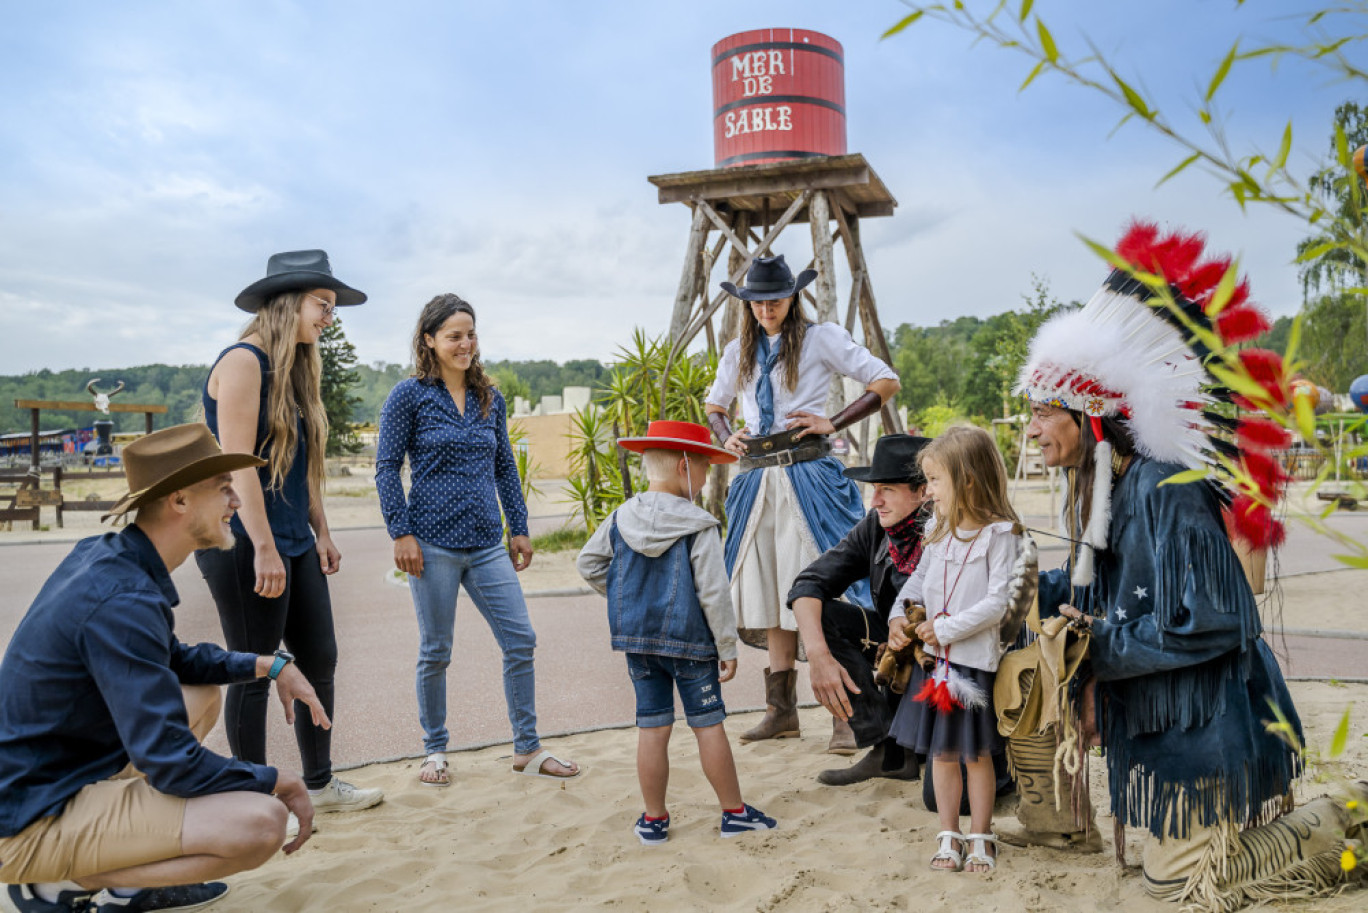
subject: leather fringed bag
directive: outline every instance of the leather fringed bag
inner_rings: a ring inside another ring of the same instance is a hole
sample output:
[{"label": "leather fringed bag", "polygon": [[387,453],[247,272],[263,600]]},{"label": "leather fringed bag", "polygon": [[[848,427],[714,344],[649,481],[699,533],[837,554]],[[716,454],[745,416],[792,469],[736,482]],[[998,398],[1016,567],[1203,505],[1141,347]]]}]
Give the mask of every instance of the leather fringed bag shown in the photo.
[{"label": "leather fringed bag", "polygon": [[1058,615],[1041,621],[1039,615],[1038,598],[1033,598],[1025,623],[1038,636],[1027,647],[1006,653],[1001,662],[994,682],[994,703],[998,718],[998,733],[1007,738],[1017,735],[1027,736],[1040,733],[1061,720],[1069,682],[1073,679],[1089,648],[1091,635],[1088,631],[1070,626],[1067,618]]}]

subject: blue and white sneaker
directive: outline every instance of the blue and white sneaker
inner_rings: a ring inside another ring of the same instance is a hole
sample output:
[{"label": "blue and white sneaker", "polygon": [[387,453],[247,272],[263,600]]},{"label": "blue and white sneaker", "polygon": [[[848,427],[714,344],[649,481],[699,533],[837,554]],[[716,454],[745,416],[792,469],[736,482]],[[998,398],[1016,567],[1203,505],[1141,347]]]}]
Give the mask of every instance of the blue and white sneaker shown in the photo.
[{"label": "blue and white sneaker", "polygon": [[89,891],[77,892],[61,891],[56,902],[45,901],[36,894],[31,884],[9,884],[6,891],[9,902],[17,913],[86,913],[90,906],[93,892]]},{"label": "blue and white sneaker", "polygon": [[739,814],[723,811],[720,832],[722,838],[731,838],[748,832],[768,830],[777,828],[777,823],[775,819],[767,816],[759,810],[749,805],[743,805],[744,813]]},{"label": "blue and white sneaker", "polygon": [[664,844],[668,839],[668,834],[670,822],[668,815],[662,820],[648,821],[644,813],[636,823],[634,829],[636,835],[642,844],[646,846],[655,846]]}]

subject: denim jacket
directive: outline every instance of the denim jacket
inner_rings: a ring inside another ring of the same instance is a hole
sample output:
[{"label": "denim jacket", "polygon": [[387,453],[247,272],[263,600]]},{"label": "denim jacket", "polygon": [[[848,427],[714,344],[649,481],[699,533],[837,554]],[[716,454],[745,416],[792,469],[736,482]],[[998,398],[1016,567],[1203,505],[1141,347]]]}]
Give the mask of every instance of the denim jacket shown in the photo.
[{"label": "denim jacket", "polygon": [[736,658],[735,617],[723,564],[721,542],[715,518],[683,498],[663,492],[647,491],[629,500],[597,529],[578,557],[577,568],[586,581],[608,597],[609,622],[614,650],[697,660],[727,660]]}]

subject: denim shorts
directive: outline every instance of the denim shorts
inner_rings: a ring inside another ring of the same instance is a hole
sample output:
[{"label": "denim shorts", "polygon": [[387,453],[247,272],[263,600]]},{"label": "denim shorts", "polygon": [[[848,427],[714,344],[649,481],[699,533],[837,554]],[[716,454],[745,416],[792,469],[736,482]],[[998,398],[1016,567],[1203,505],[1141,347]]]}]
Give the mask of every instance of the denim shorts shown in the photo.
[{"label": "denim shorts", "polygon": [[626,653],[627,664],[636,694],[636,723],[639,728],[655,728],[673,725],[674,719],[674,692],[677,685],[688,725],[694,728],[703,728],[721,723],[726,715],[720,688],[717,660],[701,661],[634,653]]}]

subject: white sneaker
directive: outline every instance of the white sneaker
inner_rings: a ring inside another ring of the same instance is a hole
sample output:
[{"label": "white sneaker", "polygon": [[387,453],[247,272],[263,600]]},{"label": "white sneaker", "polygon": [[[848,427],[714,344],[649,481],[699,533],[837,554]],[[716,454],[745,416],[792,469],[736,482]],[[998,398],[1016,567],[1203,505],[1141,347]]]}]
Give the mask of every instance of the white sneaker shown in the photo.
[{"label": "white sneaker", "polygon": [[384,798],[383,791],[377,788],[367,789],[358,788],[334,776],[327,786],[315,795],[311,790],[310,796],[316,813],[354,811],[366,809],[379,804]]}]

